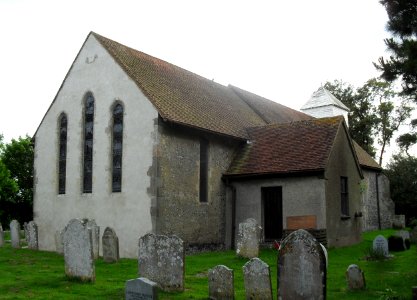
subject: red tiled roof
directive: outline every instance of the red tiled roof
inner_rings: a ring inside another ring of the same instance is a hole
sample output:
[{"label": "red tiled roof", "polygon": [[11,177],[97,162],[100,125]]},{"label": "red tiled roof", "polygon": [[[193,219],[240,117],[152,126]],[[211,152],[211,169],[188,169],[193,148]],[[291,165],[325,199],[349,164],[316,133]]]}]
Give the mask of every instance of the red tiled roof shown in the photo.
[{"label": "red tiled roof", "polygon": [[288,123],[284,124],[278,124],[256,127],[248,129],[248,133],[250,137],[250,141],[238,154],[225,175],[230,176],[236,175],[240,176],[245,175],[280,174],[303,172],[323,171],[326,167],[337,132],[343,121],[343,117],[338,116],[330,118],[314,119]]},{"label": "red tiled roof", "polygon": [[381,166],[358,144],[354,141],[353,142],[354,147],[358,158],[359,163],[361,166],[361,167],[379,170],[382,170]]},{"label": "red tiled roof", "polygon": [[[132,79],[155,106],[162,118],[177,123],[243,139],[248,137],[245,128],[264,125],[270,121],[277,122],[284,122],[300,120],[306,118],[306,115],[253,94],[248,98],[249,93],[239,89],[224,86],[169,63],[128,47],[92,32],[93,35]],[[240,96],[245,93],[245,102]]]}]

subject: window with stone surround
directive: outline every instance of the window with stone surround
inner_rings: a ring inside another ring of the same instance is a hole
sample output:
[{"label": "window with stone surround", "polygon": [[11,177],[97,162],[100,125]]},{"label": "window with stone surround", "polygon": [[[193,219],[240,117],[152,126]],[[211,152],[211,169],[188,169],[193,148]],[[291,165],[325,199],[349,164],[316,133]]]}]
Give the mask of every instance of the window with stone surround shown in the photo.
[{"label": "window with stone surround", "polygon": [[118,103],[113,107],[113,124],[112,147],[112,192],[121,192],[122,188],[122,163],[123,141],[123,114],[124,110],[122,104]]},{"label": "window with stone surround", "polygon": [[84,118],[84,141],[83,164],[83,193],[92,193],[92,185],[93,163],[93,149],[94,117],[94,98],[92,93],[88,92],[85,97]]},{"label": "window with stone surround", "polygon": [[58,194],[65,194],[66,190],[66,168],[67,146],[67,117],[65,113],[61,113],[59,120],[59,130],[58,135],[59,139],[59,143],[58,166]]},{"label": "window with stone surround", "polygon": [[344,176],[340,177],[340,181],[341,199],[341,213],[342,217],[345,216],[349,216],[349,206],[348,187],[348,177],[342,177]]},{"label": "window with stone surround", "polygon": [[200,138],[200,173],[199,180],[200,178],[199,189],[199,200],[204,203],[208,201],[208,140],[204,138]]}]

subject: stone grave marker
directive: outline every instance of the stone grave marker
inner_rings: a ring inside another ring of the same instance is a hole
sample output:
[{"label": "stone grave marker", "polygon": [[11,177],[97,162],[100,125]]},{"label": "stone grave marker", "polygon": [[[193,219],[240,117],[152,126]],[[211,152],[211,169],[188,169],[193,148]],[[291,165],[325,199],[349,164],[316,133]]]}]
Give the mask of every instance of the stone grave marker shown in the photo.
[{"label": "stone grave marker", "polygon": [[347,284],[349,289],[352,290],[364,289],[366,285],[365,284],[365,277],[363,271],[355,264],[351,264],[348,268],[346,272],[346,276]]},{"label": "stone grave marker", "polygon": [[111,227],[106,227],[103,234],[102,238],[102,242],[103,260],[110,263],[119,261],[119,241],[114,229],[110,228]]},{"label": "stone grave marker", "polygon": [[150,233],[143,236],[139,239],[138,266],[139,274],[141,277],[145,277],[157,283],[159,287],[165,291],[184,291],[185,257],[185,253],[184,244],[182,240],[176,236],[155,235],[155,234]]},{"label": "stone grave marker", "polygon": [[151,300],[158,299],[158,291],[156,283],[146,278],[142,277],[141,278],[133,279],[127,281],[125,289],[125,300]]},{"label": "stone grave marker", "polygon": [[1,223],[0,225],[0,247],[3,247],[5,243],[4,233]]},{"label": "stone grave marker", "polygon": [[28,244],[28,239],[29,233],[28,235],[28,230],[27,226],[28,224],[29,223],[25,222],[23,224],[23,228],[25,240]]},{"label": "stone grave marker", "polygon": [[410,242],[413,244],[417,244],[417,226],[416,226],[411,230],[410,235]]},{"label": "stone grave marker", "polygon": [[208,271],[209,298],[213,300],[234,300],[234,275],[233,270],[223,265],[218,265]]},{"label": "stone grave marker", "polygon": [[404,249],[409,249],[409,247],[407,247],[406,239],[408,239],[410,243],[410,232],[409,232],[405,230],[400,230],[395,233],[395,236],[398,236],[402,238],[403,239]]},{"label": "stone grave marker", "polygon": [[18,221],[16,220],[12,220],[10,224],[11,246],[12,245],[13,248],[20,248],[20,225]]},{"label": "stone grave marker", "polygon": [[95,281],[95,267],[94,262],[91,229],[87,227],[87,220],[75,219],[69,220],[69,222],[64,231],[64,249],[65,269],[65,273],[67,276],[77,278],[83,281]]},{"label": "stone grave marker", "polygon": [[264,262],[258,258],[253,258],[243,266],[243,273],[246,299],[266,299],[264,300],[272,299],[272,292],[270,272],[269,266]]},{"label": "stone grave marker", "polygon": [[326,270],[328,267],[328,254],[327,250],[323,244],[321,242],[320,245],[322,249],[326,259]]},{"label": "stone grave marker", "polygon": [[392,227],[395,229],[401,229],[405,228],[405,215],[394,215],[392,223]]},{"label": "stone grave marker", "polygon": [[64,254],[64,231],[62,230],[57,230],[54,237],[55,241],[56,252],[59,254]]},{"label": "stone grave marker", "polygon": [[277,272],[278,276],[278,299],[326,299],[326,259],[319,242],[309,233],[302,229],[293,232],[284,239],[279,250],[278,268]]},{"label": "stone grave marker", "polygon": [[28,244],[28,248],[34,250],[38,250],[38,229],[37,225],[34,221],[30,221],[26,226],[26,235],[27,233],[26,239]]},{"label": "stone grave marker", "polygon": [[239,224],[237,239],[236,255],[247,258],[253,258],[259,256],[259,243],[261,235],[261,227],[257,223],[255,219],[250,218]]},{"label": "stone grave marker", "polygon": [[378,253],[386,257],[388,257],[389,256],[388,243],[387,239],[383,236],[382,235],[378,235],[373,241],[373,251]]},{"label": "stone grave marker", "polygon": [[98,226],[97,225],[94,219],[88,219],[87,222],[87,227],[91,229],[92,233],[92,239],[93,251],[93,255],[94,259],[98,259],[99,258],[99,254],[100,236],[100,227]]}]

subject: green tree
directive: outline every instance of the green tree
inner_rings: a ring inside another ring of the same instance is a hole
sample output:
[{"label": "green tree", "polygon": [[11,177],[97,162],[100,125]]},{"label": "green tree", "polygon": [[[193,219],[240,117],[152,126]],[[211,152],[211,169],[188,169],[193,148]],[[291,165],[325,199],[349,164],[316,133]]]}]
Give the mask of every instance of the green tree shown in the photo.
[{"label": "green tree", "polygon": [[34,156],[32,142],[30,137],[26,136],[25,138],[19,137],[19,140],[12,139],[12,141],[8,144],[3,145],[3,149],[0,158],[2,162],[10,173],[10,177],[15,183],[18,188],[17,192],[8,201],[12,203],[11,211],[8,212],[9,215],[21,222],[29,221],[33,219],[33,158]]},{"label": "green tree", "polygon": [[402,95],[412,97],[417,103],[417,1],[413,0],[381,0],[380,2],[386,9],[388,16],[387,30],[392,34],[391,38],[385,39],[385,43],[388,49],[391,53],[389,59],[379,58],[378,63],[374,64],[382,73],[381,77],[390,82],[392,82],[398,79],[402,82]]},{"label": "green tree", "polygon": [[417,158],[412,156],[405,156],[397,155],[392,158],[385,171],[390,181],[391,193],[391,197],[395,203],[395,209],[397,214],[402,214],[406,215],[407,220],[417,216]]}]

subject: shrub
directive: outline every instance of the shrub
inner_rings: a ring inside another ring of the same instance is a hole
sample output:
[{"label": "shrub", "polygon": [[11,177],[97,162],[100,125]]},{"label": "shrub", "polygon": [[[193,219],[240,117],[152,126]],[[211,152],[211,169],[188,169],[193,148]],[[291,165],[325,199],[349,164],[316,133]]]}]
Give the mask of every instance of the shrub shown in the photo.
[{"label": "shrub", "polygon": [[399,236],[390,236],[388,239],[388,243],[389,251],[402,251],[406,250],[405,248],[405,244],[403,238]]}]

